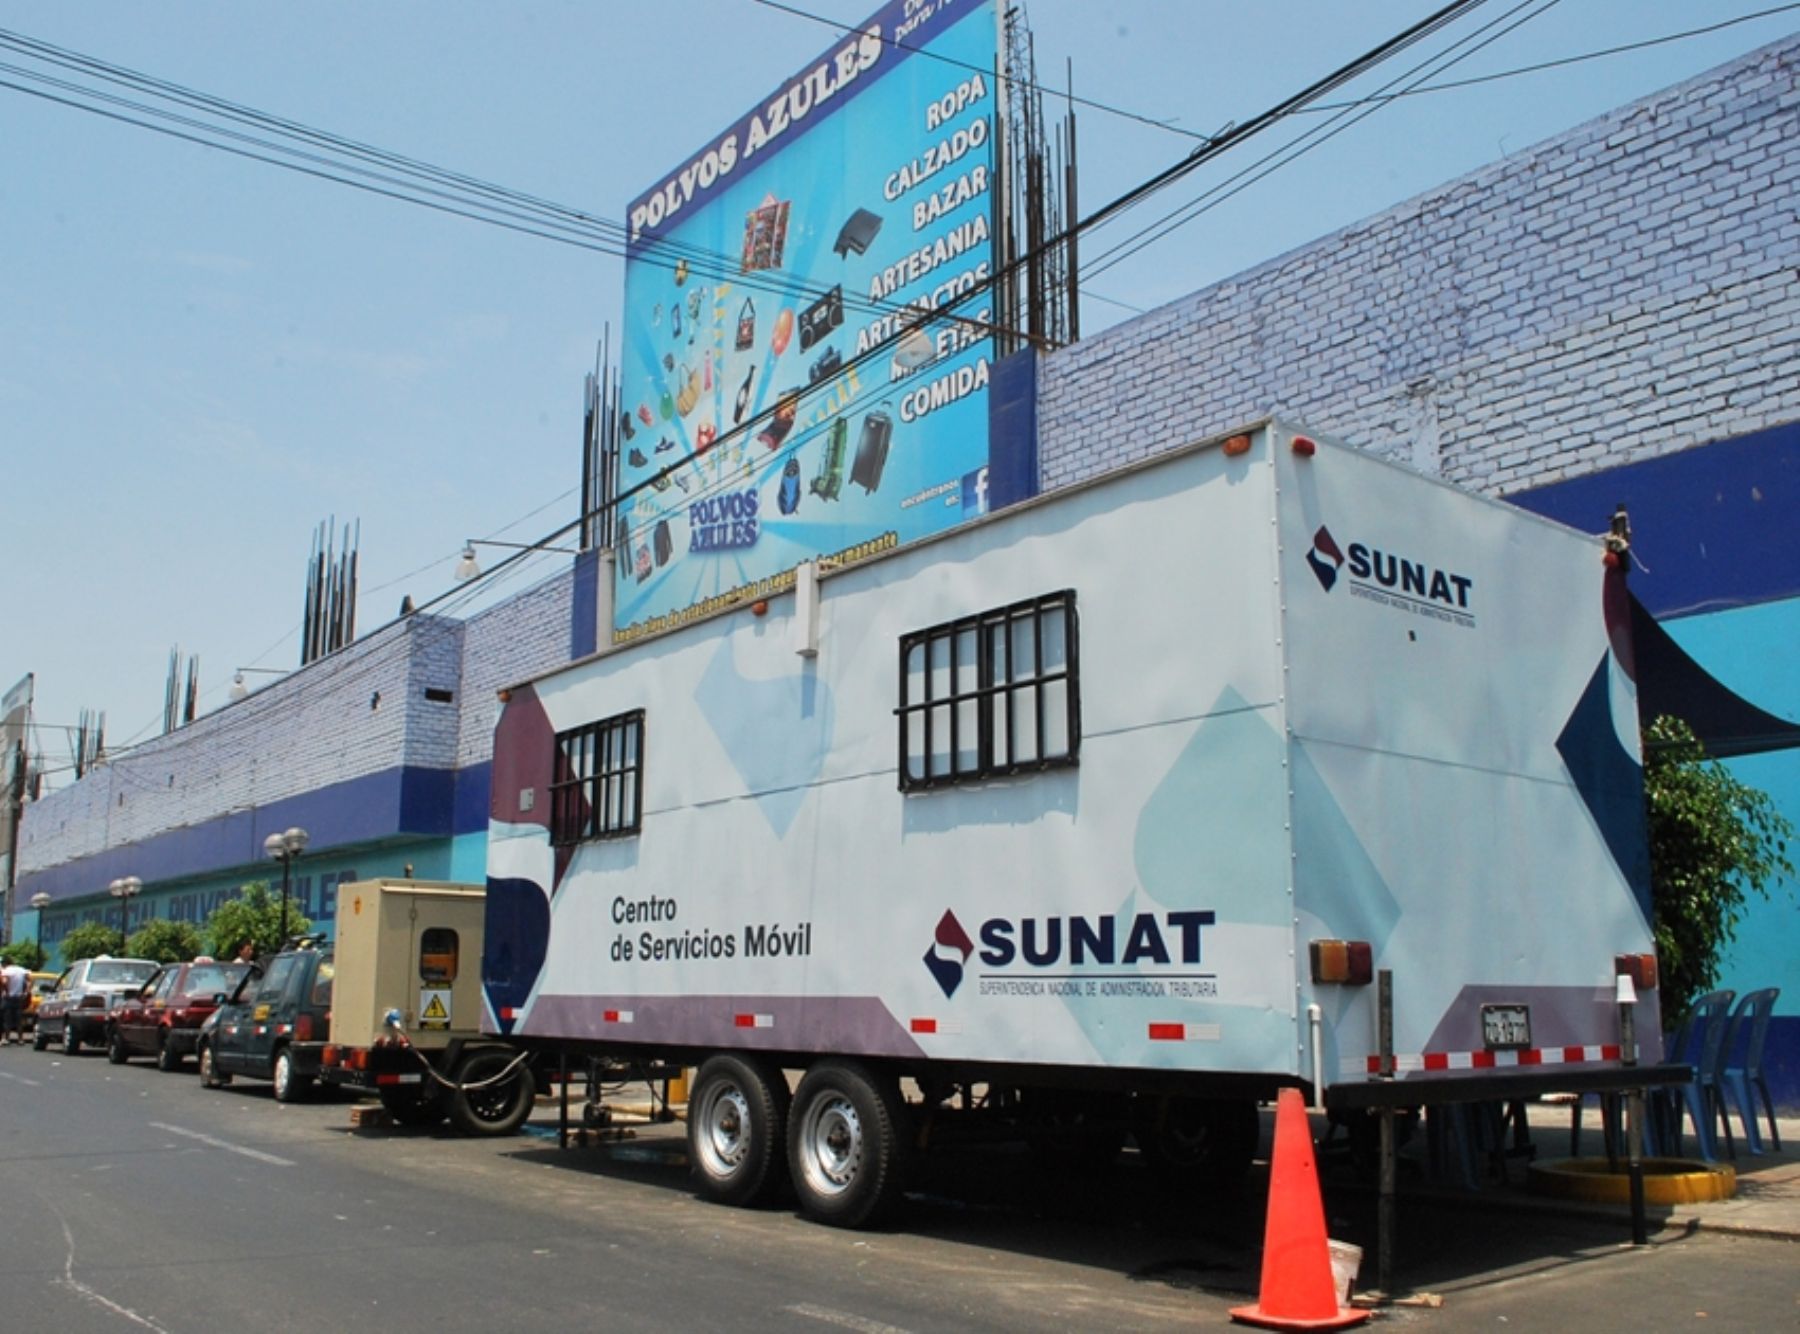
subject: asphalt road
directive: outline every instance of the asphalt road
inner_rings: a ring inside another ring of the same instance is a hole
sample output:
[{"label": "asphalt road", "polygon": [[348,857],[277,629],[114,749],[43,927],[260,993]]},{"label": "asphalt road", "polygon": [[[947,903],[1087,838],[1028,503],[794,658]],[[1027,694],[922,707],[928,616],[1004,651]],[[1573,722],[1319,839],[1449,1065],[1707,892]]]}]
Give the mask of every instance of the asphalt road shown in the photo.
[{"label": "asphalt road", "polygon": [[[1259,1201],[1173,1196],[1129,1158],[1113,1171],[1072,1180],[1050,1177],[1027,1155],[965,1149],[932,1162],[894,1231],[857,1234],[816,1227],[784,1211],[737,1211],[702,1204],[689,1193],[678,1128],[658,1128],[612,1148],[563,1151],[542,1134],[480,1142],[436,1131],[351,1131],[344,1101],[281,1106],[255,1081],[209,1092],[187,1075],[6,1046],[0,1061],[0,1321],[59,1333],[317,1328],[321,1323],[399,1331],[729,1328],[736,1330],[1037,1330],[1055,1326],[1110,1330],[1218,1326],[1254,1289],[1262,1221]],[[1510,1329],[1800,1328],[1800,1254],[1788,1243],[1662,1233],[1641,1252],[1620,1246],[1619,1230],[1592,1221],[1485,1211],[1480,1196],[1452,1203],[1402,1202],[1402,1278],[1444,1296],[1442,1309],[1392,1309],[1381,1322],[1448,1330],[1503,1326]],[[1366,1241],[1367,1197],[1334,1190],[1327,1195],[1333,1234]]]}]

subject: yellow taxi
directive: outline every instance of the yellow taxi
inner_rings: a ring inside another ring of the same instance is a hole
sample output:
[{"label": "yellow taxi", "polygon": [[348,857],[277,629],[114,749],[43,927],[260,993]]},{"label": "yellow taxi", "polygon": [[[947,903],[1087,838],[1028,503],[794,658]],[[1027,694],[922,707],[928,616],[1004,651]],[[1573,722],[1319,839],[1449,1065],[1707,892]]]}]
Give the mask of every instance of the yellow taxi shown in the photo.
[{"label": "yellow taxi", "polygon": [[36,1014],[43,999],[54,991],[60,975],[56,972],[32,971],[30,975],[26,1012],[23,1017],[23,1025],[26,1030],[35,1028]]}]

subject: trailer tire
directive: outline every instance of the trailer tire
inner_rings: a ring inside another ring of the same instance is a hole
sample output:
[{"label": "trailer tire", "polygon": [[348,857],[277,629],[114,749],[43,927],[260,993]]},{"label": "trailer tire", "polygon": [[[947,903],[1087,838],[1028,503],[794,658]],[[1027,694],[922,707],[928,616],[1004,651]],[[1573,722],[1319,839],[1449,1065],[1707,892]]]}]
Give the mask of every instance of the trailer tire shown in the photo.
[{"label": "trailer tire", "polygon": [[1255,1100],[1207,1099],[1172,1096],[1144,1101],[1133,1132],[1141,1152],[1163,1182],[1184,1186],[1199,1183],[1226,1186],[1241,1185],[1254,1159],[1261,1139],[1260,1113]]},{"label": "trailer tire", "polygon": [[399,1125],[418,1128],[428,1128],[441,1124],[448,1114],[442,1098],[428,1097],[420,1086],[385,1086],[377,1092],[381,1105]]},{"label": "trailer tire", "polygon": [[831,1226],[854,1229],[878,1225],[891,1213],[901,1199],[905,1161],[905,1111],[895,1080],[879,1076],[856,1062],[825,1061],[809,1070],[798,1088],[789,1122],[788,1153],[790,1169],[802,1213],[813,1220]]},{"label": "trailer tire", "polygon": [[753,1059],[727,1054],[710,1056],[698,1069],[688,1105],[687,1132],[690,1167],[700,1195],[712,1202],[734,1206],[748,1206],[769,1201],[785,1187],[785,1159],[791,1094],[781,1071]]},{"label": "trailer tire", "polygon": [[[528,1062],[521,1062],[511,1076],[497,1083],[474,1089],[460,1087],[448,1094],[447,1113],[452,1124],[466,1134],[478,1136],[499,1136],[515,1134],[529,1117],[536,1103],[536,1082]],[[466,1053],[458,1063],[453,1078],[458,1085],[481,1084],[495,1077],[520,1055],[508,1048],[482,1047]]]}]

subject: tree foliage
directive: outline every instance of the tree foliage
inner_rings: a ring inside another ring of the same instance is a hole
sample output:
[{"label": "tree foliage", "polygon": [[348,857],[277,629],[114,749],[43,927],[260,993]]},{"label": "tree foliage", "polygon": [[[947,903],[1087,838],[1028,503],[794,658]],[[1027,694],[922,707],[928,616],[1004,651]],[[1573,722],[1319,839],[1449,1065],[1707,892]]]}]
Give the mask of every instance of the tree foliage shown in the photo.
[{"label": "tree foliage", "polygon": [[1794,829],[1766,793],[1741,783],[1721,765],[1708,759],[1688,726],[1678,719],[1660,716],[1646,730],[1644,771],[1652,869],[1653,926],[1659,961],[1659,994],[1665,1030],[1678,1021],[1696,998],[1715,987],[1723,950],[1734,940],[1748,892],[1767,897],[1771,880],[1794,874],[1786,850]]},{"label": "tree foliage", "polygon": [[204,952],[200,929],[190,923],[163,919],[152,919],[130,937],[126,951],[130,956],[165,963],[187,961]]},{"label": "tree foliage", "polygon": [[15,963],[29,971],[43,971],[49,953],[34,939],[27,937],[20,937],[8,942],[0,952],[12,958]]},{"label": "tree foliage", "polygon": [[[238,897],[221,904],[208,918],[204,933],[207,951],[221,959],[231,959],[244,939],[253,942],[258,957],[277,951],[284,943],[281,931],[281,898],[263,881],[252,881],[243,886]],[[312,922],[289,901],[287,931],[289,936],[303,935],[311,930]]]},{"label": "tree foliage", "polygon": [[61,956],[65,964],[103,954],[117,954],[122,952],[122,944],[119,930],[102,922],[92,921],[81,923],[69,930],[62,938],[60,944]]}]

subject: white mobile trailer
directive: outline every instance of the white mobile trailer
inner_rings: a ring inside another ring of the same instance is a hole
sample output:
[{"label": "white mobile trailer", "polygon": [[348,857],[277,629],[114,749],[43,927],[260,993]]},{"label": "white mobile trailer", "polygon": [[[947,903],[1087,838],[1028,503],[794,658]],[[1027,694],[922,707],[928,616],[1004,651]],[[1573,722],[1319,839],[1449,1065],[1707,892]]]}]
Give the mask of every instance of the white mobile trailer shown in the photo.
[{"label": "white mobile trailer", "polygon": [[[1254,1148],[1253,1100],[1293,1083],[1335,1102],[1420,1102],[1622,1082],[1615,969],[1650,953],[1634,697],[1612,571],[1599,540],[1269,421],[973,522],[939,538],[798,580],[797,590],[592,658],[510,691],[496,735],[484,979],[487,1029],[529,1046],[698,1063],[689,1132],[703,1190],[746,1201],[779,1180],[785,1149],[804,1209],[830,1221],[859,1222],[890,1199],[904,1076],[928,1103],[983,1083],[991,1104],[1045,1108],[1065,1121],[1128,1103],[1179,1129],[1217,1164]],[[1376,987],[1328,981],[1364,964],[1392,973],[1395,1080],[1377,1081]],[[1654,1004],[1640,1006],[1640,1038],[1656,1040]],[[790,1109],[786,1071],[806,1071]]]}]

